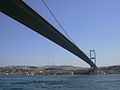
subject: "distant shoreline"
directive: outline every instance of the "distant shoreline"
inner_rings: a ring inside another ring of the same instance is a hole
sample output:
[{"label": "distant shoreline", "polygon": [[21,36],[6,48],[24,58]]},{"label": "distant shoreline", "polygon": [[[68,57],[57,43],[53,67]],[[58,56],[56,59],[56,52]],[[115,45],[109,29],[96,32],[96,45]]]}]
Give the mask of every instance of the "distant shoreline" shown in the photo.
[{"label": "distant shoreline", "polygon": [[97,74],[120,74],[120,65],[109,66],[105,67],[100,67],[93,73],[91,73],[91,69],[90,68],[86,68],[73,66],[68,65],[56,66],[50,65],[52,66],[44,66],[40,67],[34,66],[10,66],[0,67],[0,75],[82,75]]}]

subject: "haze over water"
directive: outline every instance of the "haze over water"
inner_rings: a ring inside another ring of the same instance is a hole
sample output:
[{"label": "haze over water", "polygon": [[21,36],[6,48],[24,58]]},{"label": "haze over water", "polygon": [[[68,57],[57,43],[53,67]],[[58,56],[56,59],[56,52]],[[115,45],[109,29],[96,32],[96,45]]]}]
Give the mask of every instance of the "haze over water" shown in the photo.
[{"label": "haze over water", "polygon": [[54,76],[56,75],[51,76],[47,75],[49,76],[30,76],[20,75],[22,76],[18,75],[1,75],[0,78],[0,90],[120,90],[120,74],[113,74],[109,75],[68,75]]}]

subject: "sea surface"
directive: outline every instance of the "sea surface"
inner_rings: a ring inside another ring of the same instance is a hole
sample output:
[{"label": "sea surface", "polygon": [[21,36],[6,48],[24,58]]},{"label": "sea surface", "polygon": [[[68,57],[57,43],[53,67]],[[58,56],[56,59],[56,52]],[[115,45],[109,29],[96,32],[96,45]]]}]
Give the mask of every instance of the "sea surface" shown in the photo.
[{"label": "sea surface", "polygon": [[0,75],[0,90],[120,90],[120,74],[112,74],[110,75],[63,75],[57,76],[59,75],[43,76],[35,76],[19,75]]}]

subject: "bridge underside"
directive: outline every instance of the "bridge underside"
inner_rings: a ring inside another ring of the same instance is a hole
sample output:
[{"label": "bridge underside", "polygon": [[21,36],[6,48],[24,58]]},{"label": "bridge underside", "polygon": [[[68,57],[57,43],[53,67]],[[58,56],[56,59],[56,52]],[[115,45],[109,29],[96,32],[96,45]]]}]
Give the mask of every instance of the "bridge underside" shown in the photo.
[{"label": "bridge underside", "polygon": [[97,68],[97,67],[83,52],[75,45],[62,34],[55,28],[50,24],[43,18],[32,9],[26,4],[21,0],[1,0],[0,3],[0,11],[14,19],[21,23],[30,28],[36,32],[42,35],[55,43],[59,45],[65,49],[69,51],[83,60],[87,63],[93,68]]}]

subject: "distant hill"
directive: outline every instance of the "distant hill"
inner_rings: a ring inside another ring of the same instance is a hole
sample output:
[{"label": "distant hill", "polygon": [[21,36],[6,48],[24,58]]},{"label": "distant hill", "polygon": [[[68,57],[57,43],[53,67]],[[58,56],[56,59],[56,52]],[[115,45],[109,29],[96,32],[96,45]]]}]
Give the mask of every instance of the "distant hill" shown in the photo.
[{"label": "distant hill", "polygon": [[[71,65],[66,65],[56,66],[52,65],[50,66],[44,66],[44,68],[53,69],[51,68],[58,70],[73,70],[82,69],[86,69],[82,67],[70,66]],[[41,68],[43,68],[42,66]]]},{"label": "distant hill", "polygon": [[102,73],[109,74],[120,74],[120,65],[116,65],[114,66],[102,67],[99,68],[100,71],[102,71]]}]

